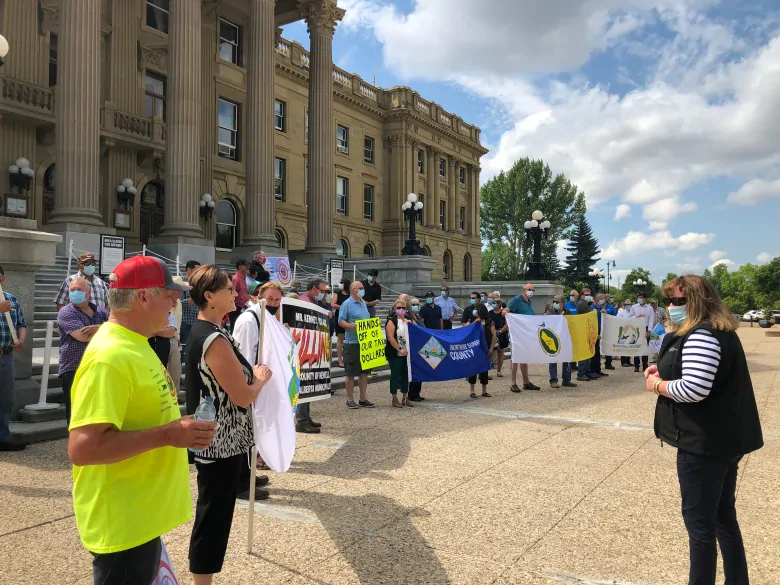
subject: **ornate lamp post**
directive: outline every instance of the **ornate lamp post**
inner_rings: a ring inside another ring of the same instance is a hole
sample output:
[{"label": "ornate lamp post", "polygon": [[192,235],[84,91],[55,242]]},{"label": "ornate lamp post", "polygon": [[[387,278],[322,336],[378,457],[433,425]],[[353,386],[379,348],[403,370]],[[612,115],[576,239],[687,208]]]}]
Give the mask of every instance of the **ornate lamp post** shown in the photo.
[{"label": "ornate lamp post", "polygon": [[542,237],[546,236],[551,226],[550,222],[547,220],[542,221],[544,217],[543,212],[537,210],[532,213],[532,219],[525,222],[524,227],[528,236],[533,239],[533,256],[525,275],[526,280],[542,280],[549,277],[549,271],[542,261]]},{"label": "ornate lamp post", "polygon": [[633,282],[634,286],[635,286],[640,289],[648,284],[648,282],[644,280],[640,279],[638,279]]},{"label": "ornate lamp post", "polygon": [[0,67],[4,66],[5,61],[4,60],[9,51],[9,46],[8,42],[4,36],[0,35]]},{"label": "ornate lamp post", "polygon": [[415,224],[418,219],[422,223],[422,213],[423,203],[419,201],[416,194],[410,193],[407,197],[407,201],[401,207],[402,211],[405,217],[409,222],[409,237],[406,241],[401,255],[422,255],[422,251],[419,240],[416,239],[416,233]]},{"label": "ornate lamp post", "polygon": [[611,265],[613,268],[616,266],[616,262],[613,260],[611,261],[607,261],[607,275],[605,288],[605,292],[609,295],[609,288],[611,284],[610,267]]}]

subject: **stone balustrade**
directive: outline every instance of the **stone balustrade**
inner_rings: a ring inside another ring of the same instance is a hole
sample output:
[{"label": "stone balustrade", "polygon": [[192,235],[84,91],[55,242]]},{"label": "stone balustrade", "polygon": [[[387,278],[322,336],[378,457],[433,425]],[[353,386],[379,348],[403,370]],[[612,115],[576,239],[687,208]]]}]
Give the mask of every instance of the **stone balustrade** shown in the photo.
[{"label": "stone balustrade", "polygon": [[2,77],[2,84],[0,96],[5,105],[23,113],[28,113],[38,117],[54,118],[55,92],[51,89],[42,87],[7,77]]},{"label": "stone balustrade", "polygon": [[166,137],[165,124],[162,120],[155,118],[149,118],[118,110],[110,104],[106,104],[101,110],[101,132],[116,139],[137,145],[164,147]]}]

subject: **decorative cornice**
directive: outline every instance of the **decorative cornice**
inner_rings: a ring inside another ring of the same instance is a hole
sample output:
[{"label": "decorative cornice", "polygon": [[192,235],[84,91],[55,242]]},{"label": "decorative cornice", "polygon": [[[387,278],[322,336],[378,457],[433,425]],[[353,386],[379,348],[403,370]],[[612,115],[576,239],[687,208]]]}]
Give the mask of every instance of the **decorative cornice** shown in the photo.
[{"label": "decorative cornice", "polygon": [[204,18],[210,19],[215,17],[218,9],[219,9],[223,0],[202,0],[202,14]]},{"label": "decorative cornice", "polygon": [[337,7],[335,3],[331,0],[312,0],[307,2],[299,1],[298,6],[303,16],[307,23],[308,32],[311,33],[333,35],[338,22],[342,20],[345,14],[345,10]]},{"label": "decorative cornice", "polygon": [[39,34],[43,36],[49,33],[58,25],[59,17],[59,6],[49,6],[43,4],[42,0],[38,0],[38,14]]},{"label": "decorative cornice", "polygon": [[137,46],[138,71],[142,72],[150,65],[162,71],[167,71],[168,59],[168,51],[167,46],[149,47],[144,47],[138,40]]},{"label": "decorative cornice", "polygon": [[415,147],[420,141],[419,137],[415,134],[413,132],[409,132],[407,131],[405,135],[406,144],[410,146]]}]

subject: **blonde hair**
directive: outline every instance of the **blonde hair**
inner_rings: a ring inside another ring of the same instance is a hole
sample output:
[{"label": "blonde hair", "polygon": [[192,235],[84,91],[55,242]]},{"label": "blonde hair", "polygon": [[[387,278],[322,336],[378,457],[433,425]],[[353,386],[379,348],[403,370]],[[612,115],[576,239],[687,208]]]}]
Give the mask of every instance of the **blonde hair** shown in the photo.
[{"label": "blonde hair", "polygon": [[274,289],[278,291],[284,297],[284,292],[282,287],[279,282],[269,281],[260,286],[257,291],[256,296],[261,297],[267,290]]},{"label": "blonde hair", "polygon": [[299,299],[299,295],[298,294],[293,292],[290,292],[285,295],[285,298]]},{"label": "blonde hair", "polygon": [[709,280],[701,276],[689,274],[677,277],[665,284],[662,291],[665,297],[671,297],[675,288],[679,288],[683,296],[687,298],[687,315],[685,321],[679,326],[671,325],[672,330],[679,336],[685,335],[704,321],[710,322],[713,330],[722,331],[736,331],[739,325],[736,319],[730,312]]}]

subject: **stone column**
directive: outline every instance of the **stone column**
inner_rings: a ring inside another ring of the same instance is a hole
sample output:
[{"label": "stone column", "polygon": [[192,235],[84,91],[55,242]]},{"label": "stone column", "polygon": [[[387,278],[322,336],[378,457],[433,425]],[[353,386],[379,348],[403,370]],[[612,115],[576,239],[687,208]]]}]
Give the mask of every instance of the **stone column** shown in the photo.
[{"label": "stone column", "polygon": [[337,23],[344,15],[344,10],[339,9],[332,0],[312,0],[309,4],[301,5],[310,36],[310,62],[309,113],[310,125],[309,148],[309,200],[307,214],[307,253],[324,257],[336,255],[333,237],[333,218],[335,210],[335,186],[334,163],[335,135],[333,115],[333,72],[332,51],[333,37]]},{"label": "stone column", "polygon": [[101,2],[97,0],[71,0],[61,4],[58,64],[58,80],[55,105],[56,123],[56,144],[55,207],[50,216],[49,224],[72,224],[63,226],[67,230],[78,230],[80,226],[104,226],[100,211],[99,169],[100,137],[100,90]]},{"label": "stone column", "polygon": [[469,164],[466,169],[467,179],[466,185],[467,189],[466,198],[467,203],[466,208],[467,217],[466,218],[466,232],[469,236],[473,236],[475,233],[474,229],[475,225],[474,217],[475,213],[475,201],[474,180],[473,165]]},{"label": "stone column", "polygon": [[418,142],[415,135],[407,132],[406,139],[406,145],[408,152],[407,156],[405,158],[405,164],[408,168],[408,175],[407,192],[402,194],[402,199],[401,204],[406,201],[406,196],[410,193],[417,193],[417,168],[416,155]]},{"label": "stone column", "polygon": [[447,220],[447,232],[455,232],[458,228],[458,217],[459,213],[458,206],[458,196],[459,182],[458,171],[459,161],[452,156],[448,161],[449,174],[448,187]]},{"label": "stone column", "polygon": [[274,18],[275,0],[250,0],[249,43],[247,61],[247,114],[245,159],[246,163],[245,234],[243,240],[245,245],[266,248],[277,247],[275,232],[274,122],[275,52],[275,22]]},{"label": "stone column", "polygon": [[479,205],[480,199],[480,175],[481,167],[475,164],[473,174],[474,196],[475,213],[474,220],[475,229],[474,234],[479,237],[480,235],[480,209]]},{"label": "stone column", "polygon": [[167,120],[167,139],[165,165],[165,222],[161,231],[161,239],[166,240],[182,238],[202,238],[202,232],[198,222],[199,206],[199,174],[201,74],[201,42],[202,4],[191,0],[170,0]]},{"label": "stone column", "polygon": [[436,226],[436,221],[438,210],[438,188],[439,184],[438,169],[438,149],[428,145],[426,155],[428,183],[425,206],[424,211],[425,225],[431,227]]}]

